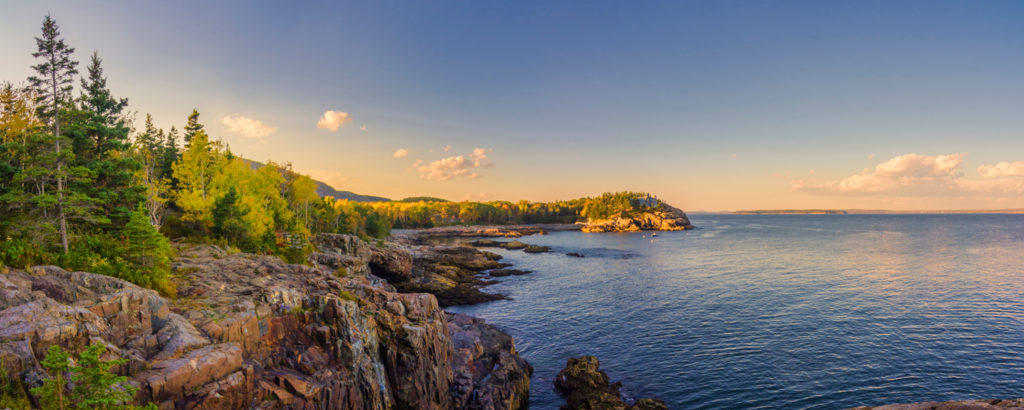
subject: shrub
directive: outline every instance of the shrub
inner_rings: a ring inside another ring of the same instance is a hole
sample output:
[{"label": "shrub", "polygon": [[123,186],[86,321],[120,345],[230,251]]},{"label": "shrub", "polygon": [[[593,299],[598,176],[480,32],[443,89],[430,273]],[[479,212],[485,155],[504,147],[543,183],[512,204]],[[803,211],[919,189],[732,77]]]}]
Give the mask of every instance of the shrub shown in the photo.
[{"label": "shrub", "polygon": [[[76,407],[82,409],[136,409],[131,403],[138,389],[128,384],[126,377],[114,374],[110,369],[125,364],[128,359],[119,359],[106,361],[101,359],[107,348],[102,343],[96,342],[86,348],[78,358],[76,365],[70,365],[70,356],[58,346],[51,346],[45,358],[41,363],[52,377],[44,380],[42,386],[31,389],[32,394],[39,396],[39,403],[43,409],[67,409]],[[71,396],[65,396],[69,382],[65,374],[70,374],[70,380],[73,385]],[[156,409],[155,405],[151,403],[145,409]]]}]

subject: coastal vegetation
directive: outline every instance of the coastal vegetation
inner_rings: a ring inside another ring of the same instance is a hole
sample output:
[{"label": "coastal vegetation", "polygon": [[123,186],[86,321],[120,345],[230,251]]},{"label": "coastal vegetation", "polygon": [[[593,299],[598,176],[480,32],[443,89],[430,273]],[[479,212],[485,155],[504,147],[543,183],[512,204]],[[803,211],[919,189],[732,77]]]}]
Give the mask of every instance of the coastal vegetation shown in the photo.
[{"label": "coastal vegetation", "polygon": [[147,113],[142,130],[135,129],[135,119],[126,99],[112,95],[99,53],[92,53],[81,76],[73,47],[65,42],[55,21],[46,15],[37,44],[35,74],[22,83],[0,82],[0,239],[0,264],[18,267],[46,264],[114,276],[173,296],[174,287],[170,280],[171,237],[226,245],[253,253],[277,255],[290,262],[303,262],[311,247],[309,237],[316,232],[353,233],[366,239],[385,237],[390,231],[389,221],[369,205],[317,195],[317,182],[292,170],[290,164],[268,163],[259,167],[233,154],[229,146],[206,131],[198,111],[193,109],[182,128],[159,129]]},{"label": "coastal vegetation", "polygon": [[666,205],[646,192],[625,192],[605,193],[598,196],[551,202],[505,201],[473,202],[469,201],[455,202],[425,198],[421,200],[406,199],[401,201],[377,202],[371,204],[376,211],[389,218],[392,226],[396,228],[424,228],[451,225],[506,224],[567,224],[607,219],[614,217],[632,217],[648,212],[662,210]]}]

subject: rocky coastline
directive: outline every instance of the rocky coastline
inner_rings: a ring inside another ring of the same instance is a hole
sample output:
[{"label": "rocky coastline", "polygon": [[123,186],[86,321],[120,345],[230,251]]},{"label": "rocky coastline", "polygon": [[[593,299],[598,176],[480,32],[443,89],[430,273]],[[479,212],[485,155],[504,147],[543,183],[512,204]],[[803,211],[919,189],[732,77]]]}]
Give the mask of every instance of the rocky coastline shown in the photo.
[{"label": "rocky coastline", "polygon": [[680,231],[694,228],[684,211],[659,201],[650,210],[634,215],[619,215],[608,219],[596,220],[590,220],[580,229],[584,232],[592,233],[603,232],[627,232],[650,231]]},{"label": "rocky coastline", "polygon": [[310,266],[287,264],[275,257],[236,253],[211,245],[176,244],[178,256],[173,264],[179,295],[172,300],[118,279],[84,272],[68,272],[54,266],[39,266],[0,274],[0,359],[8,377],[28,388],[39,384],[45,375],[39,363],[51,345],[76,353],[96,341],[107,346],[109,359],[124,358],[129,362],[115,370],[139,389],[134,401],[139,404],[152,402],[165,409],[222,408],[408,408],[441,409],[454,408],[515,409],[527,406],[531,366],[518,355],[511,337],[479,319],[444,312],[433,294],[403,292],[388,282],[438,267],[479,268],[501,265],[483,253],[439,249],[435,252],[412,251],[395,242],[376,247],[349,235],[317,235],[318,252],[309,256]]}]

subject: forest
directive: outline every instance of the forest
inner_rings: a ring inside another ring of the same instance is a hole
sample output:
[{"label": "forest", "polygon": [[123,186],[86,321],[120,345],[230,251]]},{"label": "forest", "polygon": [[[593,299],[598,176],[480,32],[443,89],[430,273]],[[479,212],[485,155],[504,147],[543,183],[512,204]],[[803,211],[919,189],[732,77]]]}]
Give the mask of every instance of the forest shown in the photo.
[{"label": "forest", "polygon": [[36,45],[34,74],[22,82],[0,82],[0,239],[0,269],[46,264],[118,277],[173,297],[170,262],[174,254],[170,239],[220,244],[248,252],[276,255],[298,264],[312,248],[308,238],[318,232],[352,233],[368,239],[388,236],[388,220],[367,204],[318,197],[314,180],[292,171],[290,164],[269,163],[258,167],[232,153],[229,146],[206,132],[198,111],[192,109],[181,128],[157,129],[148,113],[141,128],[136,130],[134,111],[129,110],[128,100],[112,95],[99,53],[90,54],[81,73],[74,47],[66,43],[55,20],[46,15]]},{"label": "forest", "polygon": [[607,219],[616,216],[631,216],[664,206],[649,194],[640,192],[617,192],[603,194],[598,196],[551,202],[505,201],[475,202],[452,202],[441,199],[428,197],[404,199],[400,201],[370,203],[375,210],[389,219],[392,227],[405,229],[452,225],[496,224],[530,224],[545,223],[568,224],[593,220]]}]

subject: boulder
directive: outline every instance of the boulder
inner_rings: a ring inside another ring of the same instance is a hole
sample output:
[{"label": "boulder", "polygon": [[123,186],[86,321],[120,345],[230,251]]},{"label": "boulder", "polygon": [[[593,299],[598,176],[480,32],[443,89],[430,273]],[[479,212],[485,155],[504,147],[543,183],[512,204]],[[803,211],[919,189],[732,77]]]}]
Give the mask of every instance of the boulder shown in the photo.
[{"label": "boulder", "polygon": [[555,389],[566,398],[567,403],[561,409],[584,409],[655,410],[668,409],[667,405],[660,400],[647,398],[638,400],[631,405],[624,402],[620,394],[621,382],[611,383],[609,378],[605,372],[599,369],[600,363],[594,355],[568,359],[566,367],[558,373],[554,381]]}]

